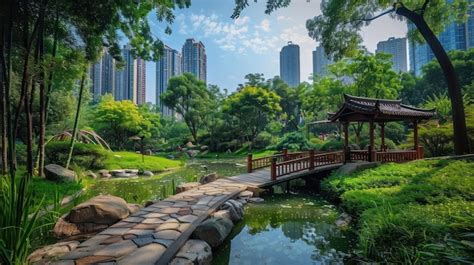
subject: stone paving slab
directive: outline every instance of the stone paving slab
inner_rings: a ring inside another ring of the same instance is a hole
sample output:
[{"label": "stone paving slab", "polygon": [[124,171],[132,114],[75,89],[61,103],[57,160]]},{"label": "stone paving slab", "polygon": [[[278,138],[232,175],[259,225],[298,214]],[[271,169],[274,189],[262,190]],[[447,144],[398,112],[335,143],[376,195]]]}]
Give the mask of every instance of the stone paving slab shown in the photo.
[{"label": "stone paving slab", "polygon": [[125,265],[132,264],[167,264],[186,241],[194,230],[196,226],[209,216],[215,210],[227,200],[237,195],[248,187],[235,181],[229,181],[225,179],[219,179],[211,183],[199,186],[193,189],[174,195],[147,207],[133,214],[84,242],[60,260],[60,264],[121,264]]}]

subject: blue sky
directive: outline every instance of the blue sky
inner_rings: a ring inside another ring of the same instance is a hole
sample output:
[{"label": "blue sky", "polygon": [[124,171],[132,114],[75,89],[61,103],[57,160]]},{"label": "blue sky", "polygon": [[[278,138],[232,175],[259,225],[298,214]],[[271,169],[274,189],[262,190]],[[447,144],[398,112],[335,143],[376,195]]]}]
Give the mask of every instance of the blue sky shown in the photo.
[{"label": "blue sky", "polygon": [[[208,84],[216,84],[222,89],[235,90],[238,84],[244,82],[244,76],[248,73],[263,73],[267,79],[279,74],[279,50],[289,41],[300,45],[301,75],[301,81],[307,81],[312,71],[312,50],[319,44],[308,36],[305,26],[306,20],[320,14],[320,0],[312,0],[308,4],[307,0],[294,0],[288,8],[281,9],[269,15],[264,15],[264,1],[251,2],[250,7],[244,10],[240,18],[236,20],[230,19],[234,6],[234,0],[193,0],[190,8],[175,11],[176,19],[172,27],[173,31],[171,35],[164,34],[164,25],[157,22],[155,13],[150,13],[149,18],[153,34],[169,46],[180,51],[185,39],[194,38],[203,42],[206,47],[207,59],[207,74]],[[407,28],[405,23],[386,16],[373,22],[362,30],[363,43],[369,51],[375,52],[377,42],[393,37],[402,37],[406,35]],[[155,63],[147,62],[147,101],[155,103]]]}]

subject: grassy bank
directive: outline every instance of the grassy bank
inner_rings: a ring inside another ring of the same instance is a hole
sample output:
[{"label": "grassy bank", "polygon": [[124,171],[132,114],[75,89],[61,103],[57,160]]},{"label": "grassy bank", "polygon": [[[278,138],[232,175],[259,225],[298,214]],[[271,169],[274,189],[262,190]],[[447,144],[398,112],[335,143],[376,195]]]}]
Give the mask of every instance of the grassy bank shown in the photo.
[{"label": "grassy bank", "polygon": [[322,182],[322,191],[331,198],[340,201],[345,210],[357,217],[357,224],[359,232],[358,249],[361,256],[369,261],[396,263],[469,263],[474,261],[474,162],[458,160],[427,160],[411,162],[404,164],[386,164],[373,169],[366,170],[349,175],[342,175],[334,174]]},{"label": "grassy bank", "polygon": [[103,162],[105,168],[110,170],[113,169],[136,169],[149,170],[155,172],[159,172],[163,171],[167,169],[179,167],[183,165],[182,161],[168,159],[163,157],[157,156],[146,156],[142,157],[142,155],[130,152],[109,152],[106,158]]},{"label": "grassy bank", "polygon": [[[204,154],[200,154],[196,157],[201,158],[206,158],[211,159],[215,158],[226,159],[241,158],[243,159],[247,157],[248,153],[248,152],[246,148],[232,153],[218,152],[211,152]],[[275,150],[267,150],[263,149],[265,150],[257,150],[253,152],[252,153],[254,158],[264,157],[265,156],[270,156],[278,152]]]}]

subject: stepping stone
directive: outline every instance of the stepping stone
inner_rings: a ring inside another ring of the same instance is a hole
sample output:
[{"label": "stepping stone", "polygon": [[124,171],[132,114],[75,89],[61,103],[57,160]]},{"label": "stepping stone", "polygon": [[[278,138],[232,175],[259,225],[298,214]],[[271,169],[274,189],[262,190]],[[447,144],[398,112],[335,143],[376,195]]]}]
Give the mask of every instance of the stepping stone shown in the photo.
[{"label": "stepping stone", "polygon": [[157,239],[163,239],[172,240],[176,240],[181,234],[181,233],[175,230],[164,230],[154,233],[154,237]]},{"label": "stepping stone", "polygon": [[137,264],[144,265],[154,265],[159,260],[162,255],[166,250],[166,249],[162,244],[152,243],[140,248],[132,253],[121,259],[117,261],[118,265],[133,265]]},{"label": "stepping stone", "polygon": [[205,211],[209,210],[210,207],[206,205],[202,205],[199,204],[191,206],[191,209],[196,210],[205,210]]},{"label": "stepping stone", "polygon": [[131,241],[132,240],[124,240],[124,241],[117,243],[109,245],[103,249],[99,250],[94,253],[95,256],[108,256],[119,257],[124,256],[132,252],[137,248],[136,244]]},{"label": "stepping stone", "polygon": [[145,237],[136,238],[132,240],[138,247],[142,247],[151,243],[156,239],[152,238],[154,237],[150,235],[151,236]]},{"label": "stepping stone", "polygon": [[180,224],[180,226],[176,229],[179,231],[183,233],[185,231],[191,226],[189,223],[184,223],[186,224]]},{"label": "stepping stone", "polygon": [[124,222],[135,223],[139,223],[143,221],[145,219],[141,217],[126,217],[128,218],[121,220]]},{"label": "stepping stone", "polygon": [[215,197],[211,196],[207,196],[205,197],[200,199],[197,203],[197,205],[206,205]]},{"label": "stepping stone", "polygon": [[148,218],[159,218],[167,215],[163,213],[158,213],[154,212],[152,213],[148,213],[143,216],[143,217]]},{"label": "stepping stone", "polygon": [[187,215],[192,213],[191,209],[187,208],[183,208],[179,210],[177,214],[180,215]]},{"label": "stepping stone", "polygon": [[122,236],[118,235],[114,236],[111,236],[104,240],[99,244],[103,245],[107,245],[115,243],[119,241],[122,241]]},{"label": "stepping stone", "polygon": [[163,223],[163,220],[159,218],[148,218],[142,221],[144,222],[141,223],[146,224],[156,224]]},{"label": "stepping stone", "polygon": [[134,226],[135,225],[134,223],[124,222],[121,221],[121,222],[115,224],[109,227],[112,228],[130,228]]},{"label": "stepping stone", "polygon": [[121,235],[125,234],[128,230],[131,230],[128,228],[109,228],[100,233],[100,235]]},{"label": "stepping stone", "polygon": [[137,229],[133,229],[129,231],[128,230],[127,234],[132,234],[138,236],[150,235],[155,231],[153,230]]},{"label": "stepping stone", "polygon": [[75,261],[75,264],[78,265],[84,265],[95,264],[103,262],[113,261],[114,259],[114,257],[108,256],[100,256],[92,255],[94,256],[90,256],[79,259]]},{"label": "stepping stone", "polygon": [[97,235],[85,241],[80,244],[80,247],[95,246],[99,245],[102,241],[110,237],[107,235]]},{"label": "stepping stone", "polygon": [[157,227],[155,231],[169,230],[173,229],[177,229],[180,225],[180,224],[176,222],[177,223],[171,222],[167,222],[169,223],[164,223]]},{"label": "stepping stone", "polygon": [[182,216],[178,218],[178,221],[182,223],[191,223],[198,219],[198,217],[193,215],[184,215],[186,216]]},{"label": "stepping stone", "polygon": [[160,225],[158,224],[146,224],[140,223],[142,224],[138,224],[133,227],[133,229],[148,229],[153,230],[158,226]]},{"label": "stepping stone", "polygon": [[166,247],[166,248],[170,248],[169,247],[174,241],[175,240],[160,239],[156,239],[152,242],[160,244]]},{"label": "stepping stone", "polygon": [[176,213],[178,212],[180,208],[173,208],[169,207],[169,208],[158,209],[157,212],[160,213],[171,214]]}]

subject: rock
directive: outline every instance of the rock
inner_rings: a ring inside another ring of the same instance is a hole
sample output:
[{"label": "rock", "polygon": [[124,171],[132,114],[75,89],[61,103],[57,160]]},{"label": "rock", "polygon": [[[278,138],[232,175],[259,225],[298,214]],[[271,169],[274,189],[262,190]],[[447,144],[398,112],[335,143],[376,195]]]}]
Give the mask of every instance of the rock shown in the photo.
[{"label": "rock", "polygon": [[125,169],[125,173],[127,173],[131,175],[138,175],[139,171],[138,169]]},{"label": "rock", "polygon": [[237,201],[243,205],[247,204],[247,200],[242,198],[238,198]]},{"label": "rock", "polygon": [[57,182],[64,181],[68,182],[72,182],[76,180],[76,173],[61,166],[56,164],[50,164],[45,166],[45,171],[46,179]]},{"label": "rock", "polygon": [[151,177],[154,176],[153,172],[149,171],[144,171],[142,175],[147,177]]},{"label": "rock", "polygon": [[242,220],[243,216],[242,211],[238,210],[235,205],[228,201],[226,201],[221,207],[221,209],[226,210],[228,210],[230,215],[230,219],[235,223],[239,222],[238,221]]},{"label": "rock", "polygon": [[132,176],[131,174],[127,173],[117,173],[113,175],[114,177],[119,178],[127,178]]},{"label": "rock", "polygon": [[171,265],[193,265],[195,264],[191,261],[187,259],[183,258],[175,258],[168,264]]},{"label": "rock", "polygon": [[243,204],[242,204],[239,202],[235,200],[231,199],[232,200],[228,200],[227,202],[232,204],[239,214],[242,216],[244,215]]},{"label": "rock", "polygon": [[201,151],[205,151],[209,149],[210,148],[206,145],[202,145],[200,148]]},{"label": "rock", "polygon": [[237,196],[239,197],[247,200],[248,199],[252,197],[253,197],[253,192],[249,191],[245,190],[247,191],[243,191]]},{"label": "rock", "polygon": [[144,151],[144,155],[153,155],[153,151],[150,149],[148,149]]},{"label": "rock", "polygon": [[153,201],[147,201],[144,203],[144,207],[147,207],[154,204],[155,203],[157,202]]},{"label": "rock", "polygon": [[128,203],[127,206],[129,210],[130,214],[132,214],[139,211],[142,207],[141,205]]},{"label": "rock", "polygon": [[193,238],[203,240],[213,247],[216,247],[220,245],[231,231],[233,227],[232,221],[226,218],[210,218],[200,224],[195,230],[192,235]]},{"label": "rock", "polygon": [[112,171],[108,172],[114,176],[119,173],[125,173],[125,170],[119,169],[115,169],[117,170],[110,170]]},{"label": "rock", "polygon": [[218,211],[213,213],[212,216],[212,217],[219,218],[226,218],[232,220],[230,213],[230,211],[228,210],[220,210]]},{"label": "rock", "polygon": [[350,223],[352,221],[352,217],[346,213],[343,213],[339,216],[338,220],[335,221],[336,226],[340,228],[347,227]]},{"label": "rock", "polygon": [[218,176],[215,172],[201,177],[199,181],[202,184],[206,184],[214,181],[217,180]]},{"label": "rock", "polygon": [[251,186],[247,187],[247,190],[252,192],[254,194],[252,195],[258,197],[262,196],[262,195],[265,191],[266,190],[257,187],[256,187]]},{"label": "rock", "polygon": [[247,201],[254,203],[259,203],[264,202],[264,199],[259,197],[255,197],[251,198]]},{"label": "rock", "polygon": [[110,226],[106,224],[84,223],[71,223],[64,220],[64,217],[60,217],[56,223],[53,229],[53,234],[58,238],[64,238],[91,233],[95,233],[104,230]]},{"label": "rock", "polygon": [[110,172],[109,171],[105,169],[102,169],[98,171],[98,173],[101,177],[102,176],[106,174],[110,174]]},{"label": "rock", "polygon": [[126,217],[130,214],[130,209],[129,209],[126,201],[119,197],[108,195],[100,195],[93,198],[74,207],[69,213],[66,217],[65,220],[72,223],[88,223],[105,224],[110,225]]},{"label": "rock", "polygon": [[93,179],[97,179],[97,175],[91,171],[90,170],[86,172],[88,173],[85,175]]},{"label": "rock", "polygon": [[348,175],[357,171],[364,170],[364,169],[373,168],[379,165],[381,163],[375,162],[360,161],[356,162],[353,162],[347,163],[340,167],[336,172],[338,174]]},{"label": "rock", "polygon": [[180,193],[185,191],[190,190],[201,185],[199,182],[187,182],[189,183],[184,183],[177,186],[176,189],[176,193]]},{"label": "rock", "polygon": [[49,264],[49,262],[58,258],[59,257],[63,256],[76,248],[80,243],[79,241],[67,241],[61,242],[55,244],[44,246],[36,250],[27,257],[28,263],[35,264]]},{"label": "rock", "polygon": [[177,258],[181,258],[186,259],[193,262],[191,264],[202,265],[210,265],[212,260],[212,250],[210,246],[204,241],[200,240],[193,240],[191,239],[186,242],[176,255]]},{"label": "rock", "polygon": [[100,177],[105,178],[110,178],[113,176],[111,174],[107,173],[108,174],[104,174]]}]

